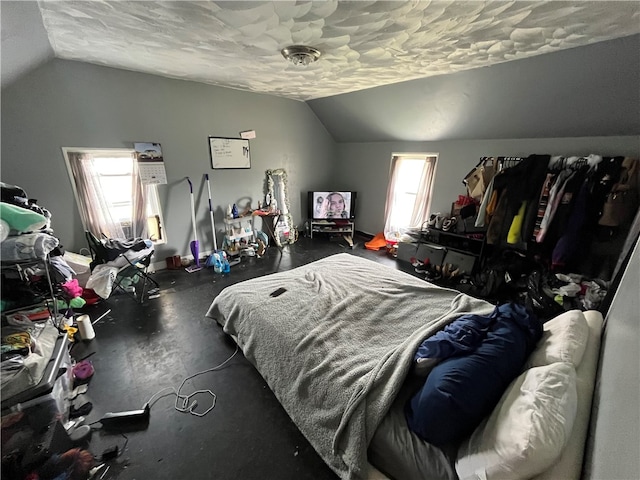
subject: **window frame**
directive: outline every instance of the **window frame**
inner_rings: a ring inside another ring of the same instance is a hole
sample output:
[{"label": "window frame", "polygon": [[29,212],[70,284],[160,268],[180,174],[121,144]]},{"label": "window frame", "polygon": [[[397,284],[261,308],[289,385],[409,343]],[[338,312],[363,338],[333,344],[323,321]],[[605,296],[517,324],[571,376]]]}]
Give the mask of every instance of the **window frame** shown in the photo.
[{"label": "window frame", "polygon": [[[428,217],[430,211],[433,198],[433,192],[439,159],[439,153],[435,152],[392,152],[389,167],[389,173],[388,177],[390,184],[388,185],[387,198],[387,205],[391,195],[390,188],[393,181],[394,177],[398,172],[396,172],[398,162],[402,160],[418,160],[430,163],[431,172],[428,184],[427,198],[427,202],[423,209],[424,211],[423,218]],[[386,211],[384,220],[385,224],[385,237],[387,234],[387,226],[390,219],[391,211]],[[413,195],[415,195],[414,200],[414,208],[420,192],[416,191]],[[407,226],[402,228],[410,229],[418,227]],[[394,185],[394,192],[398,190],[398,185]],[[393,206],[386,205],[389,208],[393,208]]]},{"label": "window frame", "polygon": [[[88,154],[97,157],[124,158],[131,159],[133,156],[134,162],[136,153],[134,149],[120,148],[99,148],[77,147],[62,147],[62,150],[69,179],[76,203],[76,207],[80,204],[80,200],[71,166],[69,160],[69,152]],[[150,204],[157,208],[158,212],[153,214],[159,217],[159,229],[162,233],[162,238],[156,240],[150,239],[154,245],[167,244],[166,228],[164,228],[164,222],[162,209],[157,185],[143,185],[148,195],[145,207],[148,208]],[[83,225],[83,229],[87,230],[84,219],[81,214],[80,218]]]}]

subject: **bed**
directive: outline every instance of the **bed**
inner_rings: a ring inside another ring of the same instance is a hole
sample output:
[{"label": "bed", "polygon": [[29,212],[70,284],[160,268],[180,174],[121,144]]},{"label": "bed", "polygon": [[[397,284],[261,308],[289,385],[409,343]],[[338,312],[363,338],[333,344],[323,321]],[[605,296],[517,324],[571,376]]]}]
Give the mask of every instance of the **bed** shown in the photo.
[{"label": "bed", "polygon": [[[248,360],[256,367],[287,412],[324,461],[342,478],[450,479],[493,478],[579,478],[597,360],[602,317],[597,313],[567,312],[564,317],[546,324],[540,341],[521,373],[509,386],[491,414],[463,441],[446,447],[429,444],[408,429],[402,408],[421,380],[413,375],[414,355],[422,342],[458,319],[471,314],[485,316],[494,313],[495,305],[449,289],[438,287],[413,276],[345,252],[288,271],[248,280],[226,288],[215,298],[206,315],[217,321],[239,346]],[[540,425],[538,417],[555,419]]]}]

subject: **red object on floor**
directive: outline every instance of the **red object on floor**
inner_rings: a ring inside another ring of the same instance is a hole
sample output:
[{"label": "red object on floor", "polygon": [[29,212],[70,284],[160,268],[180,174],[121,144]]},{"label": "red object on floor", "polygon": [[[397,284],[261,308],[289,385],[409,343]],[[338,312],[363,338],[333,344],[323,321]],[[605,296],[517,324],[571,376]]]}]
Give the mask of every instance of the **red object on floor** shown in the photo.
[{"label": "red object on floor", "polygon": [[81,296],[85,299],[87,305],[92,305],[96,303],[100,300],[100,297],[96,294],[94,290],[85,288]]},{"label": "red object on floor", "polygon": [[18,322],[23,320],[25,317],[32,322],[35,321],[48,320],[50,317],[50,313],[48,307],[40,307],[27,310],[21,310],[14,313],[10,315],[10,318],[14,318]]}]

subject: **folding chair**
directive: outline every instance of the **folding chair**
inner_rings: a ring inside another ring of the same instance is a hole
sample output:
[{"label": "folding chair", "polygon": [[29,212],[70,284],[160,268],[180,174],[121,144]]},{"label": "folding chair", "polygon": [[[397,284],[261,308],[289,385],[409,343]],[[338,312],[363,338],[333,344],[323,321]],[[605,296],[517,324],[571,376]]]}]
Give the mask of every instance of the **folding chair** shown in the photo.
[{"label": "folding chair", "polygon": [[[148,268],[155,250],[148,248],[138,251],[130,249],[123,249],[122,244],[117,248],[110,247],[108,241],[100,240],[87,230],[85,233],[91,254],[92,260],[90,267],[92,271],[97,265],[104,264],[118,269],[114,279],[112,289],[119,289],[128,294],[141,303],[144,301],[145,294],[155,290],[159,290],[159,285],[148,273]],[[135,285],[141,286],[141,291],[136,297]],[[124,284],[130,282],[134,285],[133,291]]]}]

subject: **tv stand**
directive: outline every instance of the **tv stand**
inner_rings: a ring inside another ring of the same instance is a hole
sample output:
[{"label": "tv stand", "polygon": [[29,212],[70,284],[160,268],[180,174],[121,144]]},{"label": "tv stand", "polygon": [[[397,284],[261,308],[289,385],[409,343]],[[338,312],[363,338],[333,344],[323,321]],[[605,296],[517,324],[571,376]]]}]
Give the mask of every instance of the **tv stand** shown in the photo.
[{"label": "tv stand", "polygon": [[353,221],[340,219],[336,220],[309,220],[310,226],[310,237],[313,238],[315,233],[316,234],[320,233],[331,235],[349,236],[353,237],[355,232],[355,225]]}]

